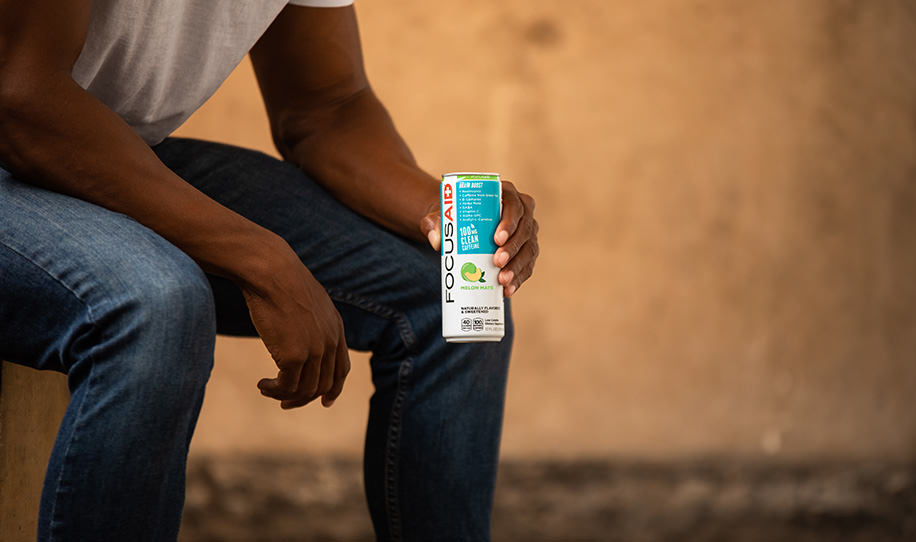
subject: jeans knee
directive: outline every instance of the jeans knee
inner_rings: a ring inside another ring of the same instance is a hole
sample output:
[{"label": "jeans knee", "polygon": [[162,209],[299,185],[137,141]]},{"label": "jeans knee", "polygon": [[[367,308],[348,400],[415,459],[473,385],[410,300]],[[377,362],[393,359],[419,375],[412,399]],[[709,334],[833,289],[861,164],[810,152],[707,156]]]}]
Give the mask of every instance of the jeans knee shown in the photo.
[{"label": "jeans knee", "polygon": [[138,389],[142,388],[177,400],[180,396],[192,397],[202,392],[212,368],[216,328],[215,307],[209,284],[203,272],[190,258],[181,253],[171,258],[160,260],[157,265],[118,276],[116,281],[121,288],[114,288],[107,294],[109,299],[107,310],[102,311],[97,322],[107,340],[96,345],[97,351],[120,360],[122,367],[117,369],[129,388]]},{"label": "jeans knee", "polygon": [[144,277],[144,281],[136,286],[128,295],[128,300],[142,323],[152,331],[157,329],[168,335],[180,336],[190,332],[210,333],[215,327],[215,310],[212,292],[202,270],[191,261],[186,265],[171,266],[167,269],[161,269]]}]

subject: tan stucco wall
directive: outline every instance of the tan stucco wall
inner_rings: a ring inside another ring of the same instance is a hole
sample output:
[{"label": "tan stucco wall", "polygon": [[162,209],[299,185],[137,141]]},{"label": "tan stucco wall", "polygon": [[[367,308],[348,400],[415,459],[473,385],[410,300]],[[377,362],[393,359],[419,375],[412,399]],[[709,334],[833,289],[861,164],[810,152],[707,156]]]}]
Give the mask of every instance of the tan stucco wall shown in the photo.
[{"label": "tan stucco wall", "polygon": [[[548,0],[429,2],[420,0],[358,1],[369,75],[422,164],[433,174],[459,169],[498,170],[538,197],[542,254],[535,277],[514,302],[518,332],[508,398],[504,453],[514,457],[605,455],[670,458],[700,455],[772,455],[785,458],[916,458],[916,193],[916,4],[910,0],[777,2]],[[282,412],[255,390],[256,379],[271,373],[271,363],[256,340],[220,339],[217,364],[193,448],[195,454],[239,451],[359,454],[370,386],[365,355],[357,355],[345,394],[333,408]],[[1,539],[29,539],[44,463],[67,395],[62,377],[6,366],[0,403]],[[248,61],[179,134],[227,141],[273,152]]]},{"label": "tan stucco wall", "polygon": [[[535,277],[514,303],[519,332],[511,376],[503,451],[512,455],[632,455],[779,454],[784,457],[916,457],[916,280],[916,9],[912,2],[731,2],[713,1],[621,3],[601,0],[438,3],[404,0],[358,4],[368,67],[373,82],[422,164],[434,174],[457,169],[498,170],[538,197],[542,254]],[[254,384],[271,366],[258,344],[224,340],[196,444],[196,451],[236,450],[359,451],[370,385],[363,357],[342,399],[330,413],[317,408],[285,414],[257,395]],[[272,151],[256,89],[247,62],[181,133],[225,140]]]},{"label": "tan stucco wall", "polygon": [[[403,0],[358,4],[370,77],[422,164],[434,174],[457,169],[499,170],[538,197],[542,254],[535,277],[515,301],[518,335],[510,383],[504,449],[510,455],[605,455],[670,456],[718,454],[913,458],[916,454],[916,280],[916,9],[912,2],[741,2],[471,1],[452,4]],[[343,398],[330,413],[316,408],[285,414],[258,396],[253,383],[271,367],[258,344],[224,340],[195,450],[359,451],[369,386],[365,364],[359,362]],[[181,132],[272,150],[249,66],[244,64],[219,94]]]},{"label": "tan stucco wall", "polygon": [[[916,212],[916,5],[904,1],[638,2],[515,0],[450,3],[394,0],[358,3],[371,78],[419,159],[433,173],[459,169],[498,170],[538,197],[542,254],[535,277],[514,301],[518,332],[509,392],[503,452],[512,456],[620,455],[668,458],[703,455],[914,459],[916,449]],[[271,373],[271,362],[255,340],[220,339],[217,364],[195,442],[194,453],[249,451],[359,454],[370,387],[365,355],[357,356],[346,392],[333,408],[282,412],[256,392],[256,379]],[[0,423],[4,520],[33,506],[40,490],[40,475],[66,394],[61,376],[4,370]],[[273,151],[248,62],[180,133]]]}]

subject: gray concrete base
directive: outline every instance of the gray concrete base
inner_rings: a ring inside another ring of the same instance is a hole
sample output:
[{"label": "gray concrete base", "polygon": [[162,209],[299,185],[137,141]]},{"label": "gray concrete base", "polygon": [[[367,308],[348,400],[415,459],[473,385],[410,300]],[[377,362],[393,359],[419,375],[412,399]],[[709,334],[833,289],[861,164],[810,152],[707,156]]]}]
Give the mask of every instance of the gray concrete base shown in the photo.
[{"label": "gray concrete base", "polygon": [[[541,462],[503,461],[494,511],[493,539],[500,542],[593,541],[650,542],[899,542],[916,540],[916,466],[873,463],[782,463],[735,460],[657,463],[619,461]],[[360,461],[290,457],[197,457],[191,464],[181,541],[373,541],[363,495]]]}]

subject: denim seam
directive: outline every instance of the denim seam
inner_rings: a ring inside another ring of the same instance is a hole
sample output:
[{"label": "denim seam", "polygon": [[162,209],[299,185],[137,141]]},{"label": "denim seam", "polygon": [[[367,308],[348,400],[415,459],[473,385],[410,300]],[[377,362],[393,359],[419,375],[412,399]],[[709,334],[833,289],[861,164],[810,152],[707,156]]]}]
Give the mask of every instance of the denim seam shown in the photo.
[{"label": "denim seam", "polygon": [[[398,463],[403,407],[406,399],[414,357],[410,354],[399,364],[397,390],[389,417],[387,439],[385,453],[385,505],[390,539],[394,542],[402,541],[398,491]],[[409,322],[404,314],[367,298],[336,288],[327,289],[330,297],[334,300],[351,305],[386,319],[396,321],[402,340],[410,353],[415,353],[417,341]]]},{"label": "denim seam", "polygon": [[398,327],[401,338],[410,353],[416,353],[417,340],[408,320],[404,314],[388,306],[380,304],[368,298],[337,288],[328,288],[327,291],[332,300],[337,301],[351,305],[386,319],[394,320]]},{"label": "denim seam", "polygon": [[413,357],[409,356],[400,364],[398,376],[398,390],[393,403],[389,421],[388,441],[386,446],[385,469],[386,486],[385,499],[386,511],[388,516],[389,534],[392,541],[397,542],[402,541],[401,530],[401,520],[399,512],[398,483],[398,465],[403,406],[406,398],[410,374],[412,369]]},{"label": "denim seam", "polygon": [[[90,370],[87,382],[86,392],[81,401],[75,418],[73,431],[67,442],[67,446],[62,453],[61,466],[55,486],[54,502],[50,511],[48,530],[50,541],[57,539],[55,534],[57,529],[62,523],[56,519],[57,506],[65,470],[73,443],[77,440],[78,426],[86,402],[86,398],[91,392],[94,375],[94,371]],[[85,307],[90,325],[96,328],[97,324],[93,315],[91,306],[78,294],[60,278],[20,251],[4,243],[3,246],[22,258],[66,289],[72,295]],[[92,354],[91,349],[87,354],[91,362]],[[91,368],[95,366],[94,362],[90,364]]]}]

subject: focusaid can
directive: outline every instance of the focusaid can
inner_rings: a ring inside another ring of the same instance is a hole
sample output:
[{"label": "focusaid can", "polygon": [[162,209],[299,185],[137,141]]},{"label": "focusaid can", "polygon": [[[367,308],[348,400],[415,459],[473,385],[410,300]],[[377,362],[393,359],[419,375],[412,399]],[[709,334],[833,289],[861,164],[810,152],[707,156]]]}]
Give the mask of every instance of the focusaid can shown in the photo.
[{"label": "focusaid can", "polygon": [[501,183],[498,173],[484,173],[464,172],[444,174],[440,190],[441,208],[441,264],[443,336],[449,342],[501,341],[505,332],[503,286],[496,281],[500,269],[493,264],[493,256],[497,248],[493,238],[501,215]]}]

